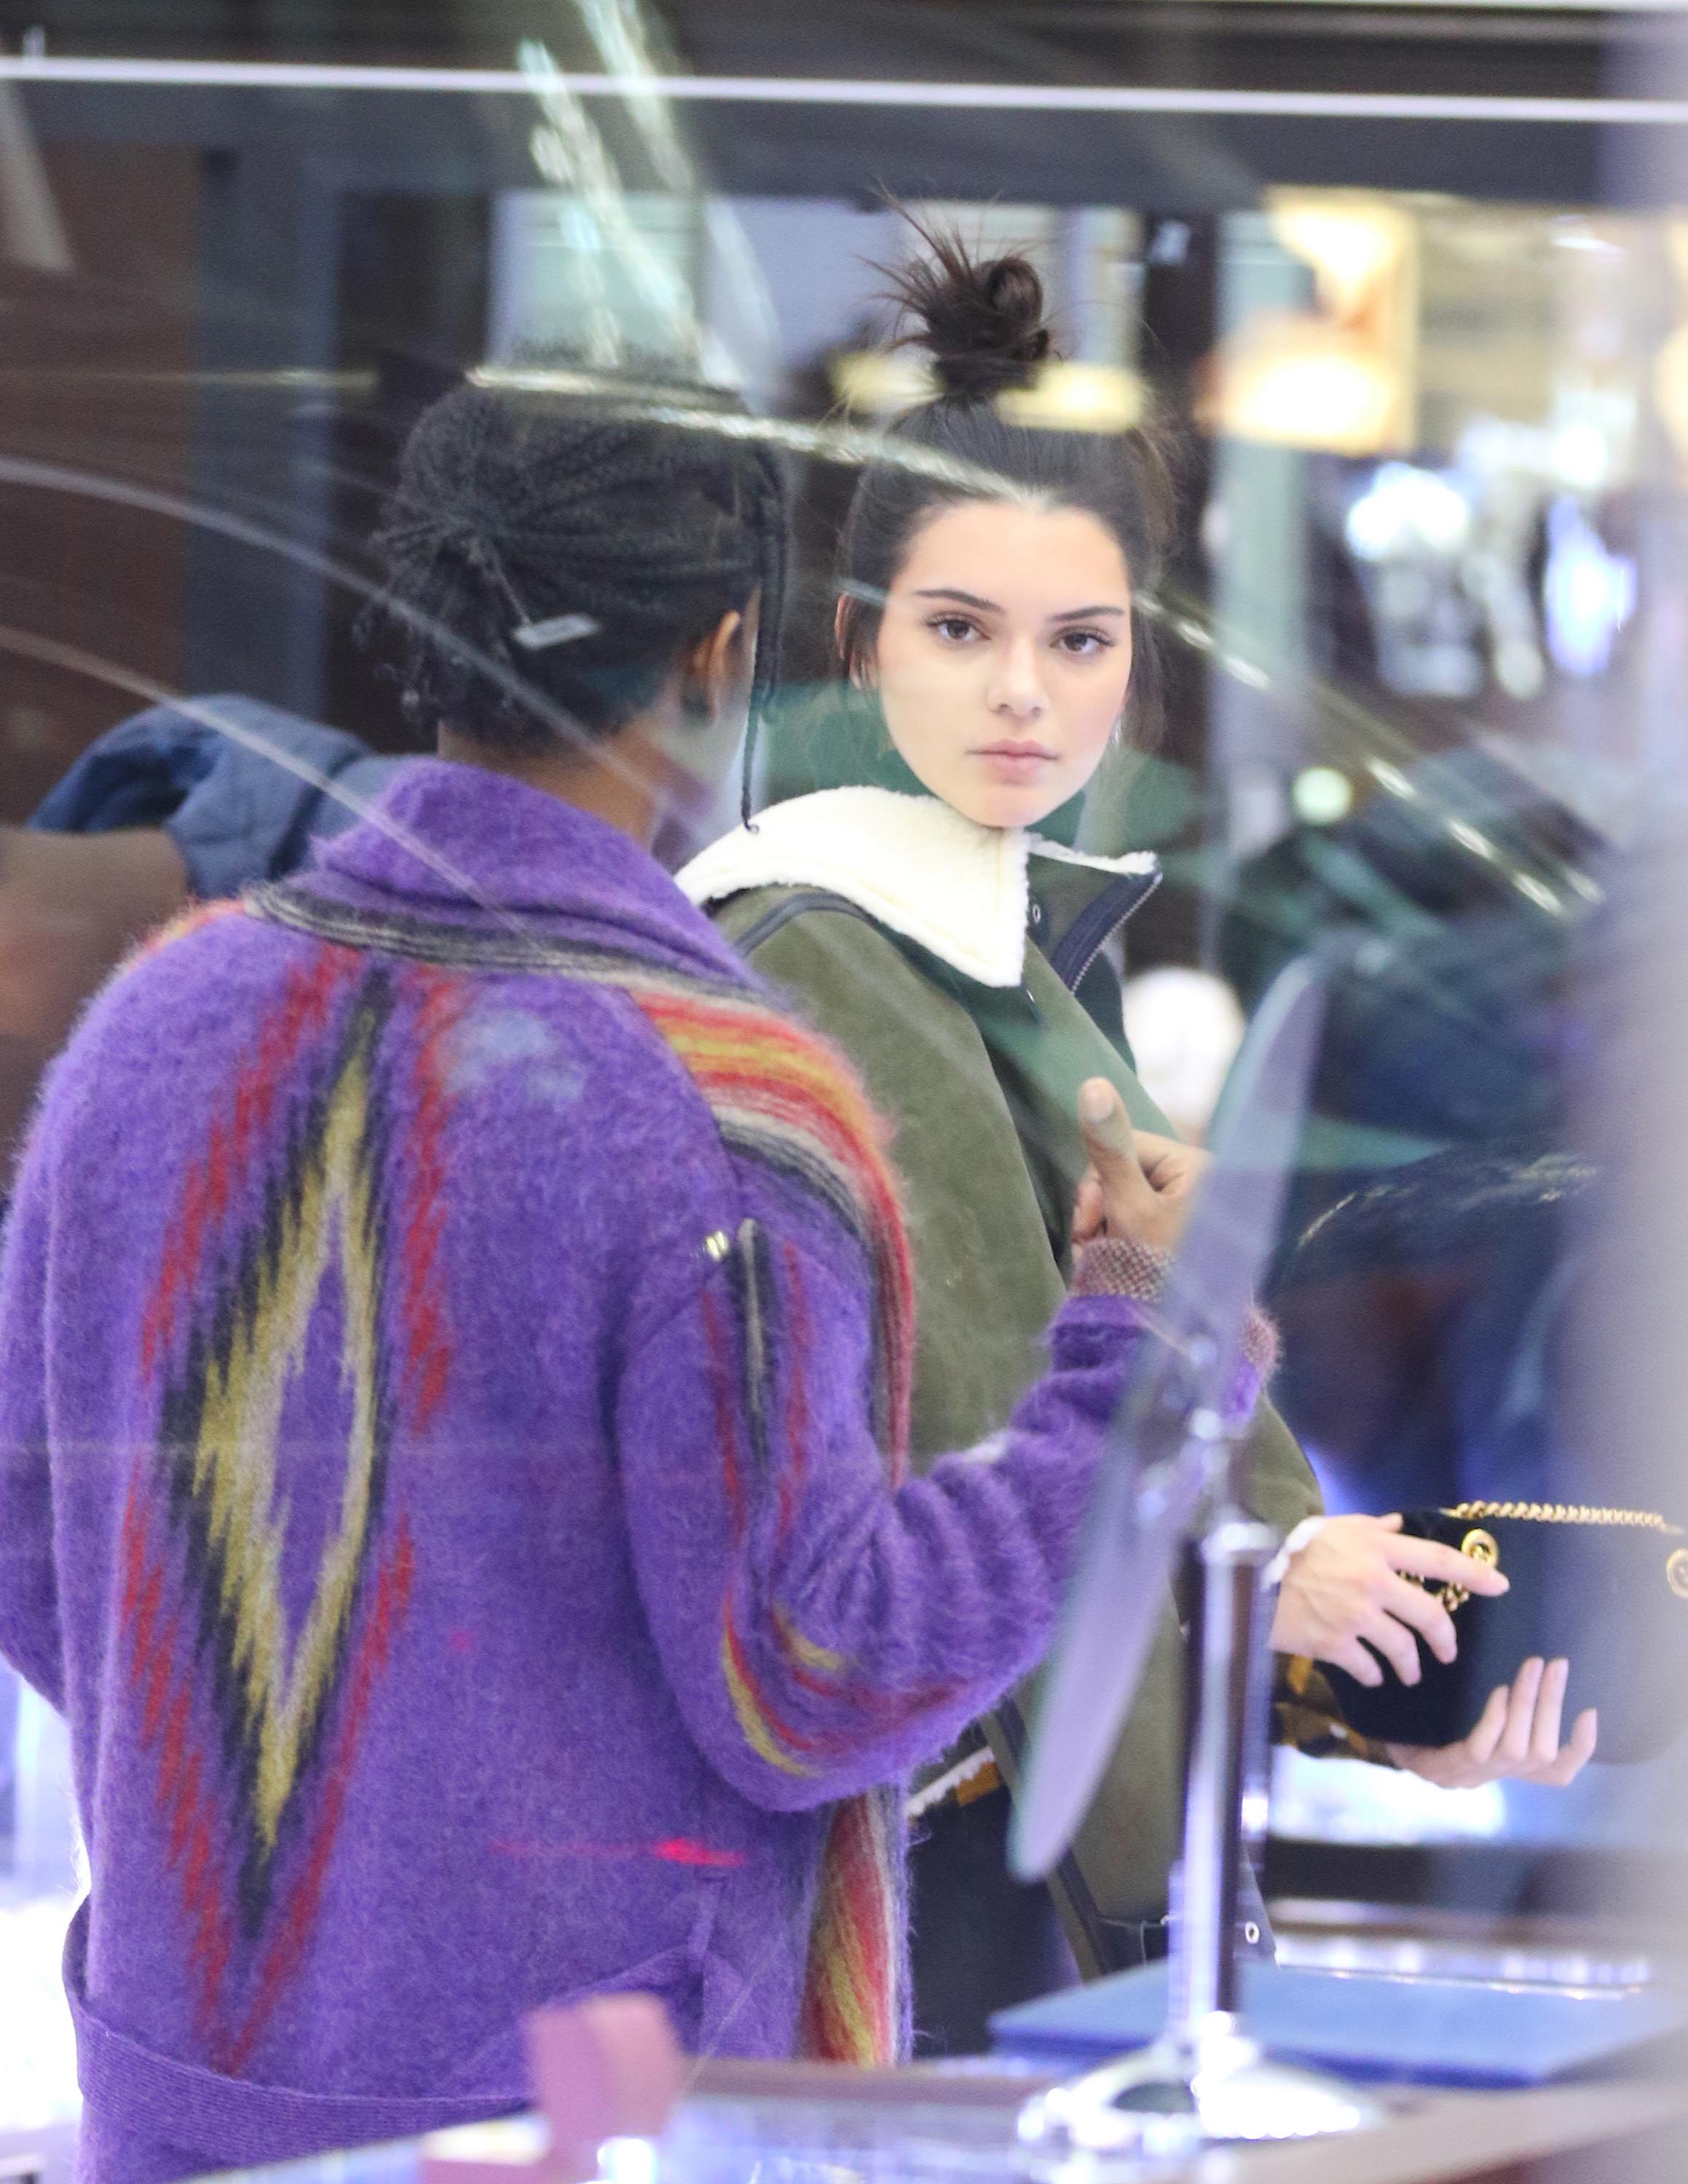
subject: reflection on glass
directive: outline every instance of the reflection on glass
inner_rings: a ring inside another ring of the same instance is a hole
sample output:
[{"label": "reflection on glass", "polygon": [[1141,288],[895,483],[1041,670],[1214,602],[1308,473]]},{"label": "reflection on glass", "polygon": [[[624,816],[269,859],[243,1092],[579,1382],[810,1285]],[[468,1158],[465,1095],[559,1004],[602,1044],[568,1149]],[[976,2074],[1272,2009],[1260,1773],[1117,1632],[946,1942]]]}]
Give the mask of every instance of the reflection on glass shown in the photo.
[{"label": "reflection on glass", "polygon": [[[1182,501],[1164,576],[1143,600],[1164,682],[1165,741],[1104,763],[1059,846],[1097,861],[1160,854],[1162,888],[1087,963],[1160,1105],[1192,1139],[1207,1128],[1243,1019],[1285,959],[1335,926],[1362,928],[1372,945],[1339,1001],[1272,1296],[1285,1346],[1277,1397],[1333,1508],[1377,1511],[1485,1496],[1606,1504],[1630,1493],[1562,1410],[1582,1229],[1601,1181],[1573,1134],[1587,1022],[1576,981],[1604,946],[1627,855],[1677,729],[1660,698],[1682,666],[1660,589],[1688,429],[1688,245],[1674,215],[1378,188],[1277,189],[1222,213],[1159,199],[1046,203],[1040,169],[992,166],[946,145],[915,176],[917,214],[956,220],[983,254],[1023,247],[1044,276],[1060,354],[1003,404],[1018,426],[1109,437],[1153,420],[1181,437]],[[456,378],[563,393],[572,374],[704,379],[746,399],[700,426],[779,448],[797,498],[781,658],[755,762],[761,794],[815,788],[845,734],[833,626],[840,524],[888,423],[933,386],[919,351],[889,348],[886,281],[913,246],[886,203],[863,109],[819,109],[800,157],[771,135],[728,187],[697,110],[652,88],[588,97],[566,79],[582,66],[645,81],[683,70],[651,17],[621,0],[588,0],[489,58],[515,81],[501,93],[0,84],[0,1128],[10,1144],[79,1006],[137,938],[182,901],[292,870],[373,798],[420,736],[355,633],[379,577],[366,544],[415,417]],[[1427,1845],[1484,1847],[1512,1889],[1538,1852],[1658,1844],[1680,1801],[1681,1758],[1590,1773],[1559,1798],[1525,1784],[1445,1791],[1395,1772],[1282,1752],[1271,1886],[1308,1889],[1327,1845]],[[73,2103],[49,1957],[71,1886],[62,1751],[39,1705],[0,1690],[0,1797],[11,1866],[0,2002],[20,2129]],[[731,780],[664,844],[675,866],[735,825]],[[87,754],[137,714],[124,770]],[[727,124],[749,143],[764,120],[747,99]],[[832,137],[863,133],[847,188]]]}]

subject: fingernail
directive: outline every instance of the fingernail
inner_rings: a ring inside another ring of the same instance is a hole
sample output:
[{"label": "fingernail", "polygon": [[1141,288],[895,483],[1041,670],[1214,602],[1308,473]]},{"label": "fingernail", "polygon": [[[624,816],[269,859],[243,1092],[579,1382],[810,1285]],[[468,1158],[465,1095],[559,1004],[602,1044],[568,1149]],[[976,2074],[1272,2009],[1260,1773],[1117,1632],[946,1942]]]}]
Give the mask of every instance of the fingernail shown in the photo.
[{"label": "fingernail", "polygon": [[1082,1119],[1093,1123],[1106,1121],[1114,1110],[1115,1096],[1112,1088],[1101,1080],[1090,1080],[1082,1087],[1079,1095],[1079,1111]]},{"label": "fingernail", "polygon": [[1503,1592],[1510,1591],[1510,1579],[1501,1573],[1496,1572],[1495,1575],[1498,1578],[1500,1591]]}]

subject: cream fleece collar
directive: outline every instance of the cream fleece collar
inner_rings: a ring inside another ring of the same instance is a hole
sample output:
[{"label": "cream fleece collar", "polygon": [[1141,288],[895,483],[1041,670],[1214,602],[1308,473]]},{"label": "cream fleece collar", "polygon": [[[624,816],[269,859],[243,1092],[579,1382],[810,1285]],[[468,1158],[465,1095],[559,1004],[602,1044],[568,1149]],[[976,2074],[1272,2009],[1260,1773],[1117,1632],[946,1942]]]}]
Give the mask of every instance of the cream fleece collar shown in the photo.
[{"label": "cream fleece collar", "polygon": [[1026,831],[981,827],[936,798],[858,786],[829,789],[774,805],[705,850],[677,875],[680,889],[700,907],[757,887],[810,886],[840,895],[972,979],[992,987],[1014,987],[1023,975],[1029,902],[1027,859],[1033,855],[1120,875],[1154,872],[1157,861],[1148,852],[1116,860],[1089,856]]}]

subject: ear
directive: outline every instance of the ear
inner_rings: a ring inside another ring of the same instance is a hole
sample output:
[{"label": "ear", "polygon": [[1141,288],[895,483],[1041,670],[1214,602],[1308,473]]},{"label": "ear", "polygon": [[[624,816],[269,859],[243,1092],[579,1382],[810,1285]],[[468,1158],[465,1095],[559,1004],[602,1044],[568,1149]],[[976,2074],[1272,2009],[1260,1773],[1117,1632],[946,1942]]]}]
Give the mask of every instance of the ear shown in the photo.
[{"label": "ear", "polygon": [[[841,593],[835,606],[834,627],[835,647],[841,661],[849,661],[849,637],[852,617],[852,602]],[[873,683],[873,669],[870,662],[859,656],[848,666],[849,681],[858,688],[872,688]]]},{"label": "ear", "polygon": [[687,701],[697,710],[713,716],[724,710],[732,694],[742,685],[746,677],[746,654],[752,641],[744,613],[734,609],[724,616],[713,632],[693,648],[687,659],[685,677]]}]

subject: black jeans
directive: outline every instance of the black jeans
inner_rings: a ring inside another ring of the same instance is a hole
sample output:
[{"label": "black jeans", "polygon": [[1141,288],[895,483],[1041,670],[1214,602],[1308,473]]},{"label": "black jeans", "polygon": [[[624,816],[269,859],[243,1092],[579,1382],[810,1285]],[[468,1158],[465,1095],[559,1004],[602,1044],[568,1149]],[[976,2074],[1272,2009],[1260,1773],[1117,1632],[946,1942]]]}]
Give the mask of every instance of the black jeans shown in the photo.
[{"label": "black jeans", "polygon": [[909,1870],[916,2056],[970,2055],[988,2051],[991,2014],[1078,1982],[1078,1973],[1047,1887],[1018,1883],[1008,1871],[1006,1852],[1010,1799],[999,1789],[967,1806],[940,1806],[918,1823]]}]

